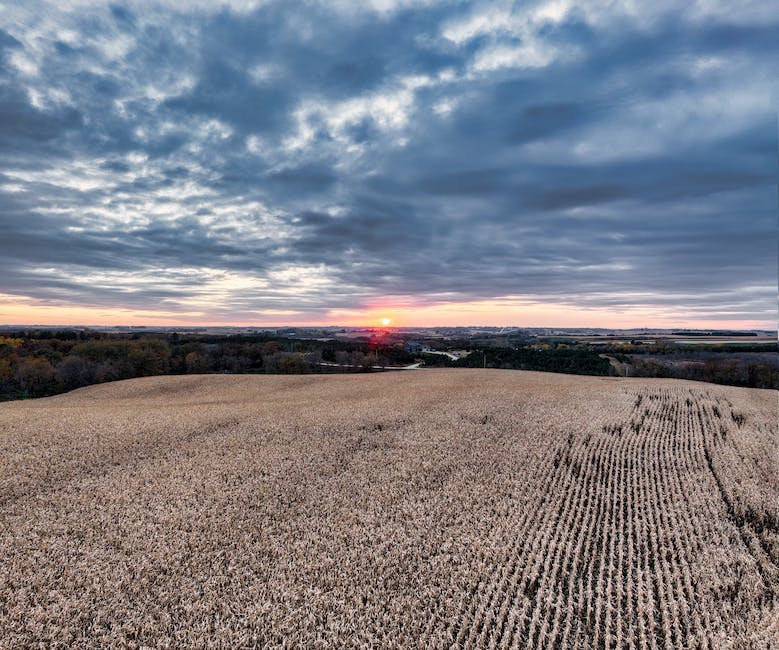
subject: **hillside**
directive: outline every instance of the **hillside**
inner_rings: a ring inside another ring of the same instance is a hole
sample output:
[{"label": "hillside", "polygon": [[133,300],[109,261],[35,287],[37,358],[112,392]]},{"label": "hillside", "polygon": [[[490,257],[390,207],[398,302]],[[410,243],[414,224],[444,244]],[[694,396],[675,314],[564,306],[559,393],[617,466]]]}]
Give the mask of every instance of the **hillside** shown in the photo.
[{"label": "hillside", "polygon": [[275,646],[286,642],[310,646],[606,648],[779,648],[779,536],[776,392],[663,379],[616,379],[498,370],[432,370],[388,374],[315,376],[203,375],[147,378],[97,385],[54,397],[0,405],[0,647],[60,646]]}]

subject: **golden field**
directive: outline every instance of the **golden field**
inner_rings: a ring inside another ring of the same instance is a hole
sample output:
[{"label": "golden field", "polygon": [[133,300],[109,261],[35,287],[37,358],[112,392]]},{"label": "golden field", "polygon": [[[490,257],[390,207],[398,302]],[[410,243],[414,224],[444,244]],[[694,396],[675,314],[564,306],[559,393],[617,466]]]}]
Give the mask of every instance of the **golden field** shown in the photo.
[{"label": "golden field", "polygon": [[144,378],[89,387],[52,398],[0,404],[0,647],[235,647],[626,648],[779,648],[779,478],[777,474],[777,392],[670,380],[601,378],[499,370],[431,370],[362,375],[294,376],[211,375]]}]

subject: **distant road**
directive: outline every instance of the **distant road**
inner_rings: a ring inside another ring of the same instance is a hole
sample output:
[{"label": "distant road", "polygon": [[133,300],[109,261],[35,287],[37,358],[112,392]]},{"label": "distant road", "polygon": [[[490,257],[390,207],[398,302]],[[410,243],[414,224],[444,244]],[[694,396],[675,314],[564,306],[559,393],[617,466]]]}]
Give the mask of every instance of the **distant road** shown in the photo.
[{"label": "distant road", "polygon": [[449,352],[443,351],[425,350],[421,352],[424,354],[431,354],[447,356],[450,360],[456,361],[460,358],[456,355]]},{"label": "distant road", "polygon": [[[422,366],[421,362],[403,366],[388,366],[374,365],[370,366],[370,369],[377,370],[409,370],[418,369]],[[317,365],[322,366],[340,368],[364,368],[364,366],[353,364],[339,364],[331,362],[321,362]]]}]

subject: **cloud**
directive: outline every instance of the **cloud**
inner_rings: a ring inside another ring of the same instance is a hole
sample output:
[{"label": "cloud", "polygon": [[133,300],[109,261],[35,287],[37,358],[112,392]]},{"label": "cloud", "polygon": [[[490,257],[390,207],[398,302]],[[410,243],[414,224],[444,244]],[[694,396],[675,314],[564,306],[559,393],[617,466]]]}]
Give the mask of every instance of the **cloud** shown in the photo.
[{"label": "cloud", "polygon": [[16,5],[0,16],[0,292],[40,304],[164,310],[191,318],[250,319],[265,309],[322,319],[331,310],[361,309],[385,297],[411,304],[513,300],[609,308],[771,323],[776,319],[776,113],[770,92],[777,75],[777,18],[754,3],[735,13],[726,4],[613,3],[608,12],[598,3],[538,2],[510,3],[309,3],[304,14],[279,1],[192,4],[79,2]]}]

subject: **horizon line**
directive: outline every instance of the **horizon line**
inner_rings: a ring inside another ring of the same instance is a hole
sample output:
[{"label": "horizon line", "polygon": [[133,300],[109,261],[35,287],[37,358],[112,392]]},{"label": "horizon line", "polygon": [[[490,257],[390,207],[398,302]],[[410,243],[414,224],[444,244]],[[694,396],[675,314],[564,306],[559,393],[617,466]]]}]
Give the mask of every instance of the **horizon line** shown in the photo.
[{"label": "horizon line", "polygon": [[483,328],[488,329],[515,329],[536,330],[547,329],[570,330],[600,330],[619,331],[640,330],[663,331],[681,330],[694,332],[711,330],[716,331],[779,333],[779,329],[775,328],[754,327],[750,328],[736,327],[731,328],[718,326],[714,327],[701,326],[697,327],[682,326],[660,327],[647,326],[611,327],[590,325],[582,326],[549,325],[537,326],[471,324],[453,325],[409,325],[351,324],[275,324],[268,325],[252,324],[128,324],[94,324],[30,323],[0,323],[0,329],[21,328],[66,328],[96,329],[119,328],[142,329],[193,329],[216,328],[269,329],[379,329],[383,330]]}]

